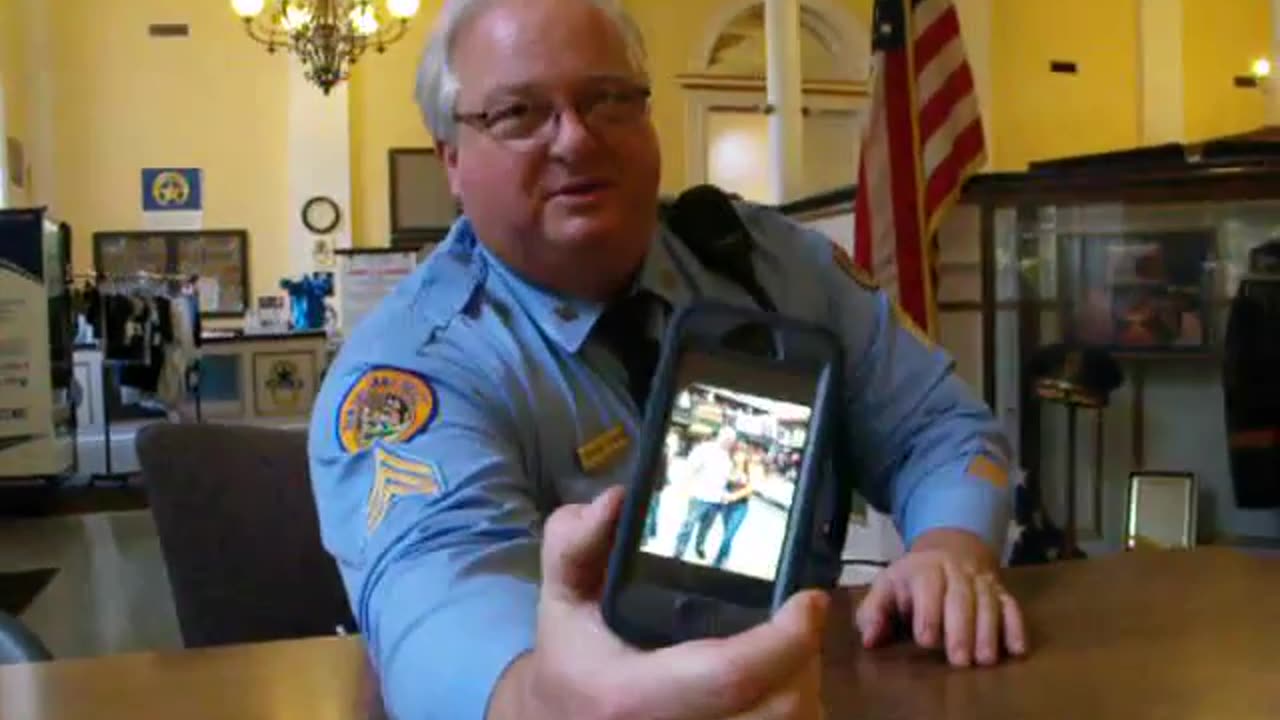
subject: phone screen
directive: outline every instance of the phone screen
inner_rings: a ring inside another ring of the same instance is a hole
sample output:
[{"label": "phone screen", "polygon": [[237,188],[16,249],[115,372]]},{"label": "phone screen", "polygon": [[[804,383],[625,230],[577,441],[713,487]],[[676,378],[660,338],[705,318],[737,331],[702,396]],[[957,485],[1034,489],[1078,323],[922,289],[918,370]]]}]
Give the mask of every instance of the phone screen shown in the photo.
[{"label": "phone screen", "polygon": [[757,368],[733,367],[705,358],[689,358],[683,366],[666,429],[663,461],[659,463],[641,542],[641,553],[773,582],[777,574],[810,425],[812,380]]}]

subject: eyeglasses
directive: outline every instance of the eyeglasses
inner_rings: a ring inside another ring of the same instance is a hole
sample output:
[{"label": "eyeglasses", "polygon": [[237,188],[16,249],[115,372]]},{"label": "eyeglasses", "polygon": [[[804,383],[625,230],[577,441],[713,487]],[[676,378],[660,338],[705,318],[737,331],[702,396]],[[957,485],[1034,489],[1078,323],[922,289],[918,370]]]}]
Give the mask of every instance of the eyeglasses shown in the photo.
[{"label": "eyeglasses", "polygon": [[[547,96],[531,94],[506,98],[493,102],[491,106],[480,112],[454,114],[455,121],[468,125],[501,142],[518,145],[533,144],[549,140],[558,130],[560,119],[565,111]],[[593,133],[601,133],[635,124],[645,118],[649,111],[650,88],[640,86],[594,88],[581,94],[570,103],[578,119]]]}]

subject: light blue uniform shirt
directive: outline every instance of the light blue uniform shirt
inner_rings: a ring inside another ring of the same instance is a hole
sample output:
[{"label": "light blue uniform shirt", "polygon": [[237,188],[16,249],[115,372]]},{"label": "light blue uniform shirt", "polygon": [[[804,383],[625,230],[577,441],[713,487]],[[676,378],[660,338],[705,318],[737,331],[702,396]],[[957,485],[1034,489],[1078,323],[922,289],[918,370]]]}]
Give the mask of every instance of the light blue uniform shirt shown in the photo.
[{"label": "light blue uniform shirt", "polygon": [[[463,218],[437,250],[352,332],[322,385],[313,414],[309,443],[310,467],[325,545],[338,561],[356,618],[381,678],[388,709],[399,719],[481,720],[496,680],[513,660],[533,647],[539,576],[539,540],[543,518],[562,503],[588,501],[608,486],[626,483],[635,443],[617,461],[589,472],[580,465],[578,449],[620,424],[634,440],[641,414],[628,393],[623,367],[590,333],[604,307],[596,303],[562,297],[525,282],[481,245]],[[832,327],[842,340],[847,359],[848,437],[861,463],[857,483],[868,502],[892,515],[908,544],[930,528],[970,529],[998,548],[1003,545],[1009,507],[1008,490],[990,468],[1007,466],[1008,444],[992,416],[953,373],[952,359],[899,324],[892,303],[883,293],[865,288],[837,266],[829,239],[763,207],[741,206],[740,211],[758,246],[753,256],[760,282],[783,314]],[[681,241],[662,229],[651,248],[637,283],[678,307],[699,296],[754,307],[750,297],[735,284],[703,268]]]}]

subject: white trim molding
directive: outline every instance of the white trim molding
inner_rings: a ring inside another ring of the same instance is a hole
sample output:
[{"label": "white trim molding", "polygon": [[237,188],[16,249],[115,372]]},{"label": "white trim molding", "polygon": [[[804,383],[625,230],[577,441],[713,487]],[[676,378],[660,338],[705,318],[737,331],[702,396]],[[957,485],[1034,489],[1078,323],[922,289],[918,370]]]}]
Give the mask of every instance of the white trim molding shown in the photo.
[{"label": "white trim molding", "polygon": [[[829,24],[836,37],[825,37],[837,50],[836,56],[841,67],[850,68],[845,79],[856,82],[865,82],[870,72],[871,38],[869,27],[858,19],[853,13],[833,0],[802,0],[801,7],[813,11]],[[708,69],[712,54],[720,37],[728,26],[744,12],[764,4],[763,0],[732,0],[722,4],[706,27],[702,41],[694,45],[688,61],[688,70],[693,73],[703,73]]]}]

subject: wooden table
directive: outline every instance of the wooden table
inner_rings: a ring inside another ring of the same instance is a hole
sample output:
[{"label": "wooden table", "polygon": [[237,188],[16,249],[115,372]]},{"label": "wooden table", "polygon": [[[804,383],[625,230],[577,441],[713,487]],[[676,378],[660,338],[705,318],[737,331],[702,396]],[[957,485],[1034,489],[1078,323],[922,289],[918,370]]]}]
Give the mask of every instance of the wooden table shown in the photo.
[{"label": "wooden table", "polygon": [[[1035,642],[1033,658],[991,669],[957,670],[947,668],[939,655],[902,646],[867,654],[833,637],[825,686],[832,720],[1081,718],[1085,720],[1199,720],[1280,718],[1280,559],[1262,559],[1216,548],[1188,553],[1140,553],[1011,572],[1008,583],[1024,601]],[[366,668],[362,647],[356,638],[329,638],[179,653],[123,656],[0,668],[0,720],[89,720],[208,719],[249,720],[360,720],[379,715],[375,684]]]},{"label": "wooden table", "polygon": [[1192,552],[1141,552],[1010,572],[1006,583],[1024,605],[1032,636],[1033,656],[989,669],[957,670],[947,667],[942,656],[905,645],[869,653],[831,649],[824,686],[834,718],[982,720],[1037,718],[1070,718],[1084,720],[1223,720],[1280,719],[1280,559],[1262,559],[1226,549],[1203,549]]}]

